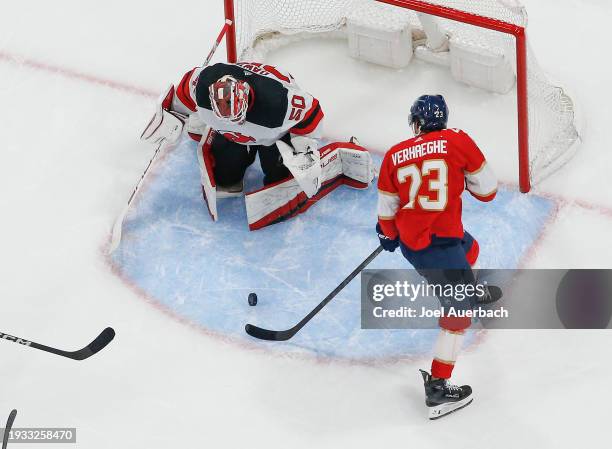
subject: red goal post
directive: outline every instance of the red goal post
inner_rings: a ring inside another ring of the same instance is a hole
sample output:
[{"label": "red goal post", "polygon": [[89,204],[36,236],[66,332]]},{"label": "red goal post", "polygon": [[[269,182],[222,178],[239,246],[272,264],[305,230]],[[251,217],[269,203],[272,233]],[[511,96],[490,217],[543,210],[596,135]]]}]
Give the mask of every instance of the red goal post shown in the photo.
[{"label": "red goal post", "polygon": [[[518,149],[519,171],[519,184],[521,192],[526,193],[531,190],[531,175],[530,142],[528,62],[528,49],[526,31],[524,26],[442,5],[427,2],[419,0],[374,0],[377,2],[433,16],[514,36],[516,47],[516,79],[518,119]],[[239,57],[236,38],[237,34],[235,16],[235,4],[242,0],[224,0],[226,20],[232,21],[227,34],[227,62],[236,62]],[[293,0],[297,5],[301,0]]]},{"label": "red goal post", "polygon": [[521,192],[528,193],[531,189],[529,166],[529,121],[528,102],[527,47],[525,28],[520,26],[463,11],[458,10],[417,0],[376,0],[385,3],[436,16],[512,35],[516,38],[517,77],[518,138],[519,168],[519,183]]}]

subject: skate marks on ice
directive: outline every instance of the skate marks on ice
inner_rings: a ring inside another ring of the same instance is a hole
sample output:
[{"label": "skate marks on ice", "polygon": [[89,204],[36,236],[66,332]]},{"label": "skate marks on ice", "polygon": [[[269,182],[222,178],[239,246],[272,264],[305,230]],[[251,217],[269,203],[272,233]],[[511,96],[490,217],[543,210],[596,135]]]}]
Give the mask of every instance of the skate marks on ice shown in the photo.
[{"label": "skate marks on ice", "polygon": [[[319,357],[366,361],[419,356],[430,352],[437,331],[388,331],[360,329],[360,285],[358,277],[350,284],[307,326],[292,341],[281,343],[258,342],[245,335],[244,325],[248,322],[268,328],[283,329],[293,326],[379,245],[374,230],[376,207],[376,189],[357,191],[341,186],[300,217],[254,232],[248,230],[243,197],[219,200],[219,222],[213,223],[203,203],[194,143],[184,139],[153,170],[152,176],[126,218],[123,239],[111,262],[120,276],[173,315],[220,336],[281,352],[304,353]],[[515,268],[539,235],[554,208],[553,201],[535,196],[524,196],[514,191],[502,190],[495,202],[485,205],[465,196],[465,226],[481,243],[481,266],[492,268]],[[369,268],[406,268],[407,264],[400,254],[382,253]],[[261,173],[257,162],[247,170],[246,186],[249,191],[261,185]],[[250,307],[247,300],[249,292],[257,292],[259,300],[258,306]]]}]

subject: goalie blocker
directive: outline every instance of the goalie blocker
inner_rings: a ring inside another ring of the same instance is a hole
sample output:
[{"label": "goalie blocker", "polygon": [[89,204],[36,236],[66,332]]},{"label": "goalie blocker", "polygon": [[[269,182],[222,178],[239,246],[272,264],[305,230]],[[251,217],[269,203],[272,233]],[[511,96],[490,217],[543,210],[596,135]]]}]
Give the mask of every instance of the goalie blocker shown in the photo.
[{"label": "goalie blocker", "polygon": [[[336,142],[327,144],[316,150],[318,154],[315,160],[320,159],[320,177],[318,190],[307,195],[294,176],[266,186],[258,190],[246,194],[245,199],[249,229],[257,230],[272,224],[281,222],[302,213],[339,186],[344,185],[358,189],[367,189],[373,181],[375,172],[372,159],[368,151],[353,139],[349,142]],[[228,197],[227,193],[219,194],[213,173],[213,159],[211,153],[211,147],[215,132],[210,129],[207,135],[198,146],[198,160],[200,164],[203,196],[213,220],[218,220],[216,202],[219,197]]]}]

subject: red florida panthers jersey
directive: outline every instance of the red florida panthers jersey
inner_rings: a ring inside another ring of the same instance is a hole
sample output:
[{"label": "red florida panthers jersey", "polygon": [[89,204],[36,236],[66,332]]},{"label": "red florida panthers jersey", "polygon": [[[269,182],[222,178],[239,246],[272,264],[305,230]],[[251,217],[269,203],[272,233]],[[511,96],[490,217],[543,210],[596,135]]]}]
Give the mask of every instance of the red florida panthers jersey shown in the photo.
[{"label": "red florida panthers jersey", "polygon": [[476,144],[465,132],[455,129],[445,129],[424,134],[396,145],[386,153],[380,172],[378,185],[379,191],[378,210],[379,222],[383,231],[388,237],[395,238],[399,235],[402,242],[412,250],[421,250],[430,245],[432,236],[462,238],[464,234],[462,219],[462,201],[461,196],[466,187],[474,197],[482,201],[492,201],[497,191],[497,181],[484,156]]}]

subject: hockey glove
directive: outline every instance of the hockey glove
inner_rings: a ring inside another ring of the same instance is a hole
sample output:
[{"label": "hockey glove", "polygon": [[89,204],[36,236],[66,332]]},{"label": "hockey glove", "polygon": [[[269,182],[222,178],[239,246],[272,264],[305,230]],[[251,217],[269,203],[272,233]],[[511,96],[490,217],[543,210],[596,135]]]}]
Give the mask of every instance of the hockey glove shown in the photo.
[{"label": "hockey glove", "polygon": [[170,86],[160,97],[158,100],[155,113],[142,133],[140,139],[143,141],[158,145],[162,144],[165,141],[169,143],[174,143],[180,138],[187,116],[174,111],[169,110],[174,94],[174,86]]},{"label": "hockey glove", "polygon": [[398,248],[399,244],[399,237],[392,239],[388,237],[383,233],[379,223],[377,223],[376,227],[376,231],[381,245],[385,251],[394,252]]},{"label": "hockey glove", "polygon": [[281,140],[275,143],[283,159],[283,164],[287,167],[294,177],[296,181],[310,199],[320,190],[322,179],[322,171],[320,161],[320,154],[313,139],[302,138],[299,146],[295,144],[296,139],[292,137],[292,144],[296,145],[295,149]]}]

